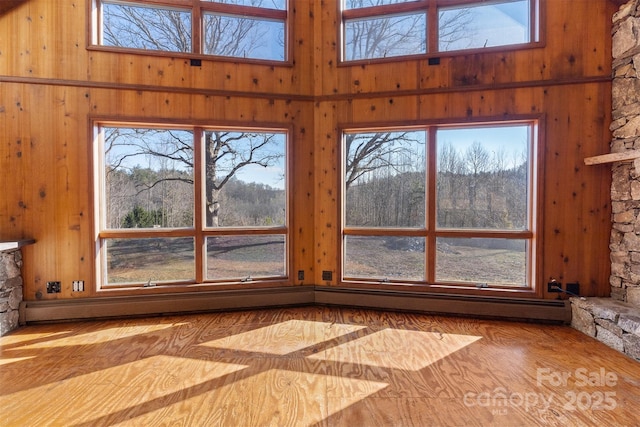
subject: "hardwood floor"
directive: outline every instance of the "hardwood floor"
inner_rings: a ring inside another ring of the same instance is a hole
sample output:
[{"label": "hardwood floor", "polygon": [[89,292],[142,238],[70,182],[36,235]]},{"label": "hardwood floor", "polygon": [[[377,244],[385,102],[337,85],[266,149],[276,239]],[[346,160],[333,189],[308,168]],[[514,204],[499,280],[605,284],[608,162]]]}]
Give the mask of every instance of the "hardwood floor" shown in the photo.
[{"label": "hardwood floor", "polygon": [[27,326],[0,338],[0,426],[165,426],[506,426],[563,425],[631,426],[640,424],[640,363],[566,326],[547,325],[338,308],[304,307],[298,308]]}]

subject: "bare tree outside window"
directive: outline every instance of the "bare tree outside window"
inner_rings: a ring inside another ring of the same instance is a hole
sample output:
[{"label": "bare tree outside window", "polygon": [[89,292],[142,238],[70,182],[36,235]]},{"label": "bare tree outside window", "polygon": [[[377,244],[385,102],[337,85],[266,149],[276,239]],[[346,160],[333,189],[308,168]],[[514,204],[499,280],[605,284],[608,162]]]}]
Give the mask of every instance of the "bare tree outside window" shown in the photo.
[{"label": "bare tree outside window", "polygon": [[[247,224],[243,219],[223,211],[223,201],[229,199],[229,193],[222,192],[224,188],[232,186],[236,177],[248,170],[253,170],[256,178],[270,170],[280,177],[280,182],[284,181],[285,134],[275,133],[247,133],[224,131],[205,131],[205,139],[206,163],[205,168],[206,180],[205,185],[207,197],[206,216],[206,227],[259,225],[264,226],[285,225],[285,211],[284,186],[280,190],[263,186],[262,193],[271,191],[271,196],[267,196],[270,208],[261,219],[262,223]],[[267,205],[255,200],[252,205],[266,207]]]},{"label": "bare tree outside window", "polygon": [[[249,277],[278,277],[286,275],[286,206],[285,163],[286,133],[218,130],[109,127],[101,127],[103,154],[103,221],[99,228],[108,234],[100,241],[105,255],[103,267],[106,285],[194,280],[196,256],[202,256],[201,248],[195,248],[196,214],[206,217],[205,227],[220,229],[224,227],[280,228],[264,234],[239,235],[229,230],[206,238],[206,280],[238,279]],[[202,170],[196,172],[194,159],[195,141],[201,141],[204,160]],[[195,183],[201,178],[205,196],[201,206],[196,206]],[[195,132],[202,132],[199,138]]]},{"label": "bare tree outside window", "polygon": [[[355,19],[346,19],[344,23],[344,57],[346,61],[353,60],[383,58],[427,53],[427,8],[408,13],[392,14],[385,12],[379,12],[366,17],[362,17]],[[439,24],[439,38],[449,39],[470,38],[469,26],[470,22],[469,14],[465,9],[461,9],[454,14],[446,16]],[[407,2],[406,0],[348,0],[345,4],[345,10],[367,8],[372,8]]]},{"label": "bare tree outside window", "polygon": [[[424,12],[410,14],[386,16],[375,16],[345,21],[344,41],[345,51],[344,56],[345,60],[353,60],[373,58],[383,58],[422,53],[426,53],[426,16]],[[344,6],[346,10],[381,6],[408,2],[406,0],[346,0]]]},{"label": "bare tree outside window", "polygon": [[444,228],[498,229],[506,230],[524,229],[528,227],[527,207],[528,187],[528,142],[529,127],[520,125],[494,128],[443,129],[438,131],[437,212],[437,226]]},{"label": "bare tree outside window", "polygon": [[[420,3],[404,0],[346,0],[343,9],[343,58],[347,61],[384,58],[468,49],[479,49],[491,47],[530,43],[533,36],[533,24],[537,20],[532,15],[531,2],[538,0],[508,0],[456,2],[452,5],[445,2],[427,2]],[[427,28],[427,22],[437,22],[437,31]],[[428,40],[429,34],[435,34],[436,40]],[[392,6],[400,3],[405,4],[402,8]]]},{"label": "bare tree outside window", "polygon": [[191,12],[186,10],[141,6],[126,4],[103,2],[103,37],[102,44],[108,46],[175,52],[192,52],[191,29]]},{"label": "bare tree outside window", "polygon": [[350,226],[424,226],[425,186],[425,131],[385,131],[383,132],[349,133],[344,135],[345,155],[346,224]]},{"label": "bare tree outside window", "polygon": [[114,229],[123,228],[170,228],[193,227],[193,133],[185,130],[142,129],[110,127],[104,129],[105,177],[107,213],[105,227]]},{"label": "bare tree outside window", "polygon": [[529,42],[531,26],[530,17],[530,0],[504,0],[492,2],[471,4],[462,6],[443,7],[438,10],[438,17],[439,24],[438,31],[438,43],[440,51],[446,51],[494,47]]},{"label": "bare tree outside window", "polygon": [[[193,227],[194,204],[193,193],[194,174],[193,169],[193,132],[179,130],[128,128],[104,128],[107,217],[107,228],[122,228]],[[284,226],[286,203],[284,181],[285,134],[279,133],[247,132],[209,130],[204,132],[205,153],[206,223],[208,227],[229,226]]]},{"label": "bare tree outside window", "polygon": [[[127,3],[102,1],[102,45],[107,46],[173,52],[193,52],[219,56],[273,60],[280,61],[285,60],[285,19],[265,18],[256,16],[236,15],[222,12],[202,11],[201,15],[202,46],[193,46],[192,22],[193,16],[191,9],[131,2]],[[286,5],[280,0],[247,0],[245,1],[223,1],[214,3],[225,3],[257,8],[264,8],[286,10]]]},{"label": "bare tree outside window", "polygon": [[471,40],[474,39],[475,32],[472,27],[473,23],[473,16],[470,9],[465,7],[444,11],[439,11],[438,20],[438,37],[439,51],[446,51],[463,48],[467,48],[472,45]]},{"label": "bare tree outside window", "polygon": [[206,13],[203,18],[204,22],[204,44],[203,53],[220,56],[275,60],[285,60],[284,40],[285,26],[283,21],[273,21],[242,17],[237,17],[210,13]]},{"label": "bare tree outside window", "polygon": [[[527,286],[528,253],[531,249],[529,212],[531,200],[531,148],[533,131],[531,123],[506,123],[508,124],[435,127],[434,139],[428,142],[436,150],[435,169],[427,177],[426,138],[429,128],[364,132],[347,132],[344,137],[344,198],[343,273],[346,280],[410,281],[423,282],[432,276],[437,283],[489,283],[501,286]],[[425,224],[429,215],[435,216],[435,228]],[[428,188],[435,188],[435,195],[430,196]],[[428,241],[436,245],[427,250]],[[427,206],[427,200],[433,200],[435,204]],[[497,230],[502,237],[494,237]]]},{"label": "bare tree outside window", "polygon": [[426,52],[426,13],[414,13],[410,14],[388,16],[365,19],[350,20],[345,22],[345,60],[353,60],[376,58],[383,58],[424,53]]},{"label": "bare tree outside window", "polygon": [[208,1],[218,3],[231,4],[244,6],[248,6],[264,8],[270,8],[280,10],[286,10],[286,0],[205,0]]},{"label": "bare tree outside window", "polygon": [[394,4],[405,3],[409,2],[414,0],[345,0],[345,9],[356,9],[360,8],[377,6]]}]

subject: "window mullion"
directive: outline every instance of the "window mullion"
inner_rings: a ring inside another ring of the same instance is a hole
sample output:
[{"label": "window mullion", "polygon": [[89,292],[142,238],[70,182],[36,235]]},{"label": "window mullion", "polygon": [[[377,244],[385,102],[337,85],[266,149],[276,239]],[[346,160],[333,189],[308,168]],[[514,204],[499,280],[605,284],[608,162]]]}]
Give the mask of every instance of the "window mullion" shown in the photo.
[{"label": "window mullion", "polygon": [[202,128],[196,127],[194,130],[194,139],[193,143],[194,147],[194,220],[195,237],[195,275],[196,283],[201,283],[205,280],[204,267],[204,258],[206,254],[205,247],[205,238],[203,234],[203,226],[204,205],[205,199],[203,193],[203,178],[204,170],[202,158],[203,158],[203,140],[202,136],[204,131]]},{"label": "window mullion", "polygon": [[203,27],[202,18],[202,10],[199,5],[200,1],[196,1],[192,9],[192,52],[196,54],[202,54],[202,45],[203,47],[202,38]]},{"label": "window mullion", "polygon": [[541,17],[540,8],[540,2],[545,0],[539,0],[535,1],[530,1],[530,15],[531,19],[530,26],[530,42],[540,42]]},{"label": "window mullion", "polygon": [[433,53],[438,52],[438,41],[439,37],[438,32],[438,9],[436,0],[430,0],[428,6],[426,13],[427,13],[427,53]]},{"label": "window mullion", "polygon": [[427,230],[425,254],[426,258],[426,279],[427,283],[431,284],[435,282],[435,266],[436,244],[436,201],[437,155],[436,137],[437,127],[433,126],[427,129],[427,182],[426,186],[427,190],[426,201],[426,217]]}]

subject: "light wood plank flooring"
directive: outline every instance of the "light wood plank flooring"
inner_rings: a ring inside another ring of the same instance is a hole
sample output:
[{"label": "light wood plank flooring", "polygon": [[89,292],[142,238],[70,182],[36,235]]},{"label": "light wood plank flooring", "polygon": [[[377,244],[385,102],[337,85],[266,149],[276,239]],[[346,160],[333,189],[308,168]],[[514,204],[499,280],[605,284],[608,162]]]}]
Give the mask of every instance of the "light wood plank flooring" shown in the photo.
[{"label": "light wood plank flooring", "polygon": [[640,363],[566,326],[523,323],[353,309],[302,307],[295,308],[27,326],[0,339],[0,426],[384,426],[532,426],[541,425],[576,426],[640,426]]}]

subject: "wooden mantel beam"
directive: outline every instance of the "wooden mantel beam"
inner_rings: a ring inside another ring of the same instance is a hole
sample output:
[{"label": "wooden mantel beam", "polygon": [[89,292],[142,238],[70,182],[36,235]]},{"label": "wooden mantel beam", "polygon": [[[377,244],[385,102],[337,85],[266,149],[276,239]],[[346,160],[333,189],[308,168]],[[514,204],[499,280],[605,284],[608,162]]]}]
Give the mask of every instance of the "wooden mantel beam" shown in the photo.
[{"label": "wooden mantel beam", "polygon": [[594,165],[598,164],[611,163],[619,161],[625,161],[634,160],[640,157],[640,150],[628,150],[623,152],[613,153],[590,157],[584,159],[585,165]]}]

